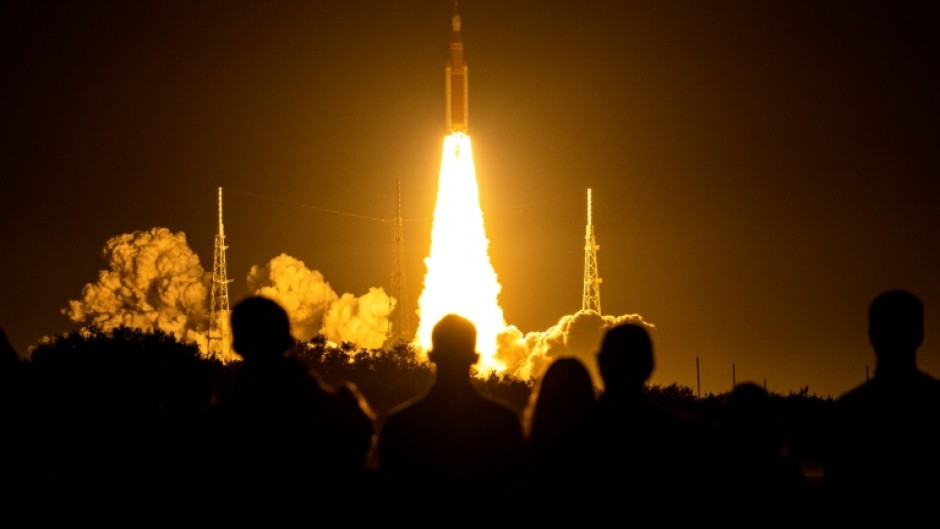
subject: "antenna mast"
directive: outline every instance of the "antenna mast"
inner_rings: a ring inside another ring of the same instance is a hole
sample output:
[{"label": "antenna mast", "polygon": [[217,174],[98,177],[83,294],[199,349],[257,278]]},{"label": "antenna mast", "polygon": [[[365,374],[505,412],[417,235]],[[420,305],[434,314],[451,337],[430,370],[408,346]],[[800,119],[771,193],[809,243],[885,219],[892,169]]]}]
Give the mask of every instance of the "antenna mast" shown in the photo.
[{"label": "antenna mast", "polygon": [[601,315],[600,286],[602,279],[598,276],[597,251],[601,248],[596,242],[592,217],[592,198],[590,187],[587,191],[587,222],[585,235],[584,274],[583,280],[582,311],[593,311]]},{"label": "antenna mast", "polygon": [[218,231],[215,237],[214,249],[213,272],[211,291],[210,320],[208,338],[208,355],[227,361],[231,354],[230,308],[228,290],[228,284],[232,281],[227,278],[225,250],[229,247],[225,246],[225,240],[222,210],[222,188],[218,187]]}]

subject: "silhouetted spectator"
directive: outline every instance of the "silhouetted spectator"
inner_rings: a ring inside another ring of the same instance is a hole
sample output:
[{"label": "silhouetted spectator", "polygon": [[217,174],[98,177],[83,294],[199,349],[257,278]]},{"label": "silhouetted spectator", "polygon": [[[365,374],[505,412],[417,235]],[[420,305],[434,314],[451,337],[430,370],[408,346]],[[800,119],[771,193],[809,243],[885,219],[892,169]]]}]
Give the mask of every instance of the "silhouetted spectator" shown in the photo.
[{"label": "silhouetted spectator", "polygon": [[604,389],[598,399],[597,456],[600,475],[597,504],[601,510],[619,520],[626,516],[637,516],[638,509],[669,508],[665,512],[672,520],[693,515],[691,507],[699,497],[703,487],[701,471],[703,467],[704,439],[701,429],[689,419],[651,399],[646,384],[654,369],[653,343],[646,327],[637,323],[622,323],[608,329],[604,336],[597,358]]},{"label": "silhouetted spectator", "polygon": [[552,501],[555,509],[544,511],[552,516],[557,516],[561,508],[569,509],[565,514],[576,514],[595,507],[589,503],[591,484],[595,478],[592,454],[595,449],[592,433],[594,421],[596,392],[591,375],[583,363],[576,357],[554,359],[533,390],[523,416],[523,425],[526,438],[526,473],[528,481],[528,492],[533,503]]},{"label": "silhouetted spectator", "polygon": [[745,382],[737,385],[720,403],[711,438],[712,451],[710,455],[712,468],[705,487],[711,501],[708,512],[718,521],[730,511],[743,508],[772,517],[775,523],[804,521],[812,506],[809,486],[799,462],[786,453],[785,423],[781,409],[771,395],[755,383]]},{"label": "silhouetted spectator", "polygon": [[[0,327],[0,418],[5,432],[17,432],[22,425],[21,421],[25,418],[24,414],[27,397],[24,392],[27,388],[26,367],[19,355],[9,342],[4,330]],[[17,436],[13,435],[1,436],[4,459],[18,445]]]},{"label": "silhouetted spectator", "polygon": [[4,331],[0,327],[0,426],[4,434],[0,434],[0,479],[5,501],[0,504],[5,506],[0,513],[0,519],[15,520],[14,515],[28,516],[30,510],[24,502],[30,502],[30,507],[35,507],[35,503],[30,500],[40,482],[32,465],[34,458],[34,441],[31,437],[34,431],[29,422],[31,413],[29,406],[31,401],[29,393],[28,366],[9,342]]},{"label": "silhouetted spectator", "polygon": [[218,510],[231,509],[237,521],[248,508],[268,517],[279,516],[286,521],[300,512],[311,513],[326,511],[344,512],[346,500],[352,500],[363,477],[365,460],[373,433],[373,419],[348,398],[348,392],[338,394],[304,364],[288,354],[296,343],[291,336],[288,316],[281,306],[271,299],[255,296],[243,300],[234,307],[231,314],[233,348],[244,360],[230,393],[209,411],[214,442],[204,450],[215,457],[219,489],[210,489],[222,503],[211,507]]},{"label": "silhouetted spectator", "polygon": [[919,298],[906,290],[889,290],[875,297],[868,309],[868,336],[875,355],[876,366],[872,379],[843,394],[835,402],[833,428],[825,472],[825,485],[835,519],[883,514],[888,514],[899,522],[905,517],[916,518],[929,513],[935,519],[933,507],[940,496],[940,388],[940,381],[917,368],[916,354],[924,339],[924,306]]},{"label": "silhouetted spectator", "polygon": [[193,510],[202,508],[206,503],[206,483],[213,470],[210,464],[211,458],[206,457],[206,451],[212,444],[207,427],[208,413],[214,397],[214,390],[209,365],[211,360],[201,357],[198,348],[194,351],[182,348],[168,350],[161,354],[153,368],[156,372],[156,389],[158,393],[162,420],[159,457],[158,482],[154,484],[157,489],[156,496],[161,500],[159,512],[165,521],[173,521],[176,516],[188,516]]},{"label": "silhouetted spectator", "polygon": [[476,329],[473,323],[462,316],[450,314],[438,321],[432,332],[432,347],[427,356],[436,368],[435,381],[427,392],[393,409],[385,420],[379,438],[378,452],[379,470],[391,502],[392,514],[405,515],[410,511],[433,509],[461,514],[484,511],[488,506],[501,507],[510,505],[517,494],[522,493],[521,470],[524,440],[519,415],[506,404],[481,395],[472,385],[470,369],[478,360],[476,348]]}]

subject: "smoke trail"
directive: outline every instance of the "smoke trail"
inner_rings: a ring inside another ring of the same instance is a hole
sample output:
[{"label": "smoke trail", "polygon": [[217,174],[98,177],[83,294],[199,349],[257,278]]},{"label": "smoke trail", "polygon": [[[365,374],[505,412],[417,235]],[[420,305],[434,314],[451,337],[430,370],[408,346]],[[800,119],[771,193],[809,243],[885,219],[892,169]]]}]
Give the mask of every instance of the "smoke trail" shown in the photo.
[{"label": "smoke trail", "polygon": [[174,335],[180,340],[192,342],[205,346],[205,334],[208,324],[208,286],[212,274],[204,271],[197,256],[188,246],[184,232],[174,233],[162,226],[115,236],[107,241],[103,250],[103,257],[108,263],[108,269],[100,271],[97,282],[85,284],[80,300],[72,300],[60,311],[74,322],[79,322],[108,331],[122,325],[147,331],[158,329]]}]

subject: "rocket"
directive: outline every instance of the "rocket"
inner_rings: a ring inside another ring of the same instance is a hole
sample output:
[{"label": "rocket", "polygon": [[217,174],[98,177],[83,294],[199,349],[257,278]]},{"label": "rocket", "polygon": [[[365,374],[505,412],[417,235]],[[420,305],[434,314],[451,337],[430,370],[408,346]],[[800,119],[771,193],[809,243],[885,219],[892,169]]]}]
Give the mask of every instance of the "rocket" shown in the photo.
[{"label": "rocket", "polygon": [[452,34],[449,46],[450,53],[448,62],[445,68],[446,129],[450,132],[466,132],[468,119],[468,69],[463,58],[463,45],[461,37],[461,21],[455,0],[455,10],[451,19],[452,27]]}]

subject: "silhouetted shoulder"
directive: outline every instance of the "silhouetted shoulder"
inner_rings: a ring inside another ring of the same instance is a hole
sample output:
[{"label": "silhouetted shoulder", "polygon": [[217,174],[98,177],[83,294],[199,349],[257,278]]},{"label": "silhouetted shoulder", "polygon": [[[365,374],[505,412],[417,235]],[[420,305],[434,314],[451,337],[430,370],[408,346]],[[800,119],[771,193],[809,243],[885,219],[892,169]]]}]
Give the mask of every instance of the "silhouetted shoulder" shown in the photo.
[{"label": "silhouetted shoulder", "polygon": [[872,405],[879,403],[901,402],[916,407],[931,407],[940,401],[940,380],[924,372],[916,371],[907,374],[902,377],[888,380],[882,379],[873,379],[856,387],[840,396],[836,401],[837,406],[841,409],[852,406]]}]

